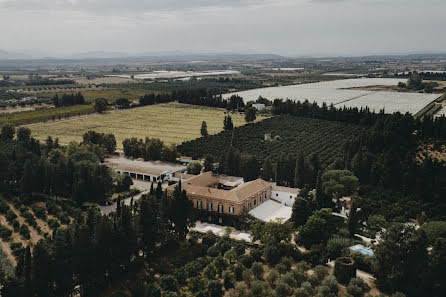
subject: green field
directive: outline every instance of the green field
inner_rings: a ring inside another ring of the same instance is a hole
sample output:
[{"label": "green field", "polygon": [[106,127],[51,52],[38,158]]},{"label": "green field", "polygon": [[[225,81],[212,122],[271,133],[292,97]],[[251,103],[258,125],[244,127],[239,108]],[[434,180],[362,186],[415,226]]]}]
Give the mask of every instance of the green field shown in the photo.
[{"label": "green field", "polygon": [[72,106],[53,108],[46,108],[34,110],[17,112],[11,113],[0,113],[0,126],[4,126],[6,124],[18,125],[22,125],[39,122],[43,122],[47,121],[56,120],[60,118],[64,118],[74,116],[89,114],[95,111],[92,105],[76,105]]},{"label": "green field", "polygon": [[[339,122],[292,116],[276,116],[257,123],[244,126],[234,129],[233,146],[242,153],[254,155],[259,161],[263,161],[267,157],[276,160],[280,155],[291,153],[297,155],[301,150],[306,156],[314,153],[318,153],[321,161],[326,164],[333,162],[337,158],[342,157],[342,146],[344,142],[360,134],[363,127],[356,125]],[[201,138],[181,144],[178,148],[181,154],[193,157],[201,157],[208,153],[216,157],[220,156],[229,149],[232,135],[227,130],[218,134],[209,137],[205,139]],[[277,138],[271,141],[265,140],[265,134],[271,133],[272,138]]]},{"label": "green field", "polygon": [[[118,147],[122,149],[122,143],[123,139],[131,137],[143,138],[147,137],[154,138],[158,138],[168,144],[177,144],[200,137],[200,128],[203,120],[207,122],[208,130],[209,134],[215,134],[222,130],[225,109],[186,105],[175,103],[169,103],[124,110],[120,110],[101,115],[97,114],[79,118],[67,119],[67,120],[29,125],[34,137],[41,140],[45,139],[49,136],[58,137],[60,142],[65,144],[71,141],[81,141],[83,133],[89,130],[105,133],[113,133],[117,141]],[[236,126],[245,125],[244,114],[232,114],[233,121]],[[259,121],[264,117],[258,117]]]}]

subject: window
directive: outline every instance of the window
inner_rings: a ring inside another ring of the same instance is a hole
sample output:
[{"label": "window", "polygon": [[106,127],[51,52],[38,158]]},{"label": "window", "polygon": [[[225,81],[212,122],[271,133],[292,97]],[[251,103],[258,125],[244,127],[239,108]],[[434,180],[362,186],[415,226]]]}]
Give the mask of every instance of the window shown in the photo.
[{"label": "window", "polygon": [[234,213],[234,208],[235,207],[231,206],[229,208],[229,213]]},{"label": "window", "polygon": [[254,200],[254,205],[258,204],[257,203],[257,200],[255,198]]},{"label": "window", "polygon": [[251,202],[248,202],[248,207],[251,208],[252,206]]},{"label": "window", "polygon": [[202,209],[202,202],[203,201],[199,200],[197,202],[197,209]]},{"label": "window", "polygon": [[268,198],[267,197],[266,191],[264,194],[264,199]]},{"label": "window", "polygon": [[213,206],[211,202],[208,202],[207,205],[207,209],[208,211],[212,211],[213,210]]},{"label": "window", "polygon": [[223,205],[219,204],[218,207],[218,211],[219,213],[223,213]]},{"label": "window", "polygon": [[278,197],[278,193],[276,193],[276,197]]}]

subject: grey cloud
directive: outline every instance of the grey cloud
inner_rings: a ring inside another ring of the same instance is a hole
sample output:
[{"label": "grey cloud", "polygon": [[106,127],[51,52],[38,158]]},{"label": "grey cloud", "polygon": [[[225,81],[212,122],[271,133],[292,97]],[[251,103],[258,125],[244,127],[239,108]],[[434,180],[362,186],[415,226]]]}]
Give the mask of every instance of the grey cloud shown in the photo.
[{"label": "grey cloud", "polygon": [[22,11],[34,11],[65,10],[89,12],[141,12],[178,10],[199,8],[218,7],[243,7],[263,4],[267,3],[282,2],[279,0],[0,0],[0,8],[11,9]]}]

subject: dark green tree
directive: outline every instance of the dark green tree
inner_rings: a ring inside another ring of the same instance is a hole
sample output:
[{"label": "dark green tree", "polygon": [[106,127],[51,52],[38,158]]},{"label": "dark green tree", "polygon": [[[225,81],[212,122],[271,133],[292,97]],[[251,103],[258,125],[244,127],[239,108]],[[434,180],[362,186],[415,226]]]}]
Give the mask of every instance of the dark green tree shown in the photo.
[{"label": "dark green tree", "polygon": [[207,129],[207,125],[206,121],[202,121],[202,123],[200,131],[202,137],[207,137],[209,135]]},{"label": "dark green tree", "polygon": [[106,99],[102,98],[97,98],[94,103],[94,109],[99,113],[104,113],[102,112],[106,111],[107,107],[108,104]]},{"label": "dark green tree", "polygon": [[256,118],[256,116],[257,110],[255,108],[251,107],[247,109],[245,113],[245,121],[249,123],[254,122]]},{"label": "dark green tree", "polygon": [[15,130],[14,126],[7,124],[3,126],[2,125],[1,132],[1,139],[4,140],[11,140],[14,138]]},{"label": "dark green tree", "polygon": [[294,182],[294,186],[298,188],[302,188],[305,184],[305,161],[304,156],[302,150],[298,155],[297,159],[296,160],[295,171]]},{"label": "dark green tree", "polygon": [[234,127],[233,124],[231,116],[228,114],[227,114],[224,119],[223,127],[225,131],[232,130],[233,130]]}]

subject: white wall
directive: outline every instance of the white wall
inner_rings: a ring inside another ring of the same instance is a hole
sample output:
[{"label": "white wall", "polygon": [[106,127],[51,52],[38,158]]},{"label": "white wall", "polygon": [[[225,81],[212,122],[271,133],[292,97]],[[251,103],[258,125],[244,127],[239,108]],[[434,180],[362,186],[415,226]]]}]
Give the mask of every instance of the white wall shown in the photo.
[{"label": "white wall", "polygon": [[297,194],[279,191],[274,191],[274,189],[271,193],[271,198],[279,201],[283,204],[287,206],[293,206],[295,198],[297,197]]}]

